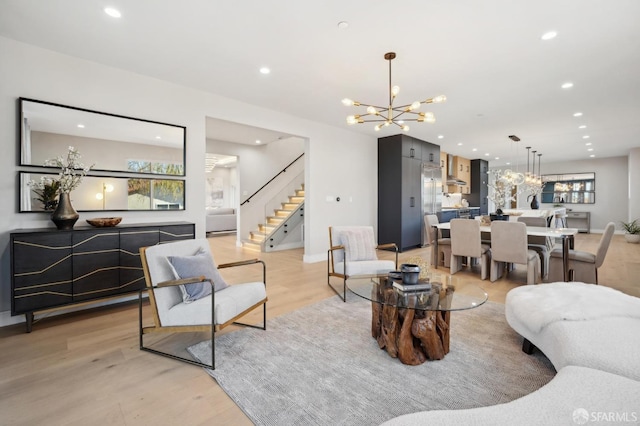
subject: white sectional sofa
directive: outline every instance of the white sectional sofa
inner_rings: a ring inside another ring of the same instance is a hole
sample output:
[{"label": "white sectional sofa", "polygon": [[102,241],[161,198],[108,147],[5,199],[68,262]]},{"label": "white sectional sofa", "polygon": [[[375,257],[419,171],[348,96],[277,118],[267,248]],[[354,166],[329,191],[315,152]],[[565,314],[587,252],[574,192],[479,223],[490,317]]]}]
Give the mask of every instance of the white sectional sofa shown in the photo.
[{"label": "white sectional sofa", "polygon": [[385,426],[428,425],[515,425],[628,424],[640,424],[640,299],[607,287],[575,282],[524,286],[513,289],[506,296],[505,313],[508,324],[525,339],[523,350],[540,349],[550,360],[558,372],[548,384],[528,395],[508,403],[474,409],[425,411],[401,416],[384,423]]},{"label": "white sectional sofa", "polygon": [[206,232],[232,231],[237,229],[237,217],[235,209],[231,208],[207,208],[206,213]]}]

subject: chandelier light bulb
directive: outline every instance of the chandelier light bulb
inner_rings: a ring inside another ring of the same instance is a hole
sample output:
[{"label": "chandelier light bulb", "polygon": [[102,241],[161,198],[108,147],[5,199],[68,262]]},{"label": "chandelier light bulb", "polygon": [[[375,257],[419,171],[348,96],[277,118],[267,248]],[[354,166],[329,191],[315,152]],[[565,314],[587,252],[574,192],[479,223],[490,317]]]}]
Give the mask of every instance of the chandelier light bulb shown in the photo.
[{"label": "chandelier light bulb", "polygon": [[402,125],[401,128],[403,131],[408,132],[409,130],[409,126],[407,125]]},{"label": "chandelier light bulb", "polygon": [[397,96],[400,90],[399,86],[393,86],[391,90],[391,92],[394,97]]},{"label": "chandelier light bulb", "polygon": [[389,126],[391,123],[388,119],[384,124],[384,126]]},{"label": "chandelier light bulb", "polygon": [[355,117],[355,116],[351,115],[347,117],[347,123],[350,125],[358,123]]},{"label": "chandelier light bulb", "polygon": [[367,112],[368,114],[377,115],[378,113],[374,106],[369,106],[367,109]]},{"label": "chandelier light bulb", "polygon": [[380,131],[382,127],[382,124],[379,124],[375,126],[374,129],[376,131]]},{"label": "chandelier light bulb", "polygon": [[412,103],[410,107],[410,110],[415,110],[420,108],[421,103],[422,102],[416,101]]},{"label": "chandelier light bulb", "polygon": [[446,96],[444,95],[440,95],[432,99],[432,102],[435,103],[441,103],[446,101]]},{"label": "chandelier light bulb", "polygon": [[354,101],[348,98],[343,98],[342,101],[343,105],[348,106],[352,106],[354,105]]}]

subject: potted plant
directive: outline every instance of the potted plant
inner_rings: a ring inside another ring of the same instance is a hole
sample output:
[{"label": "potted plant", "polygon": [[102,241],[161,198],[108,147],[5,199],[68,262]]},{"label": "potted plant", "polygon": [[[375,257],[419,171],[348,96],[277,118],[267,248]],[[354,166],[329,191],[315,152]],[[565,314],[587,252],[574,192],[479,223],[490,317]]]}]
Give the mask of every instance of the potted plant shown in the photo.
[{"label": "potted plant", "polygon": [[631,222],[621,222],[624,230],[625,230],[625,238],[627,242],[632,243],[640,243],[640,225],[637,218]]}]

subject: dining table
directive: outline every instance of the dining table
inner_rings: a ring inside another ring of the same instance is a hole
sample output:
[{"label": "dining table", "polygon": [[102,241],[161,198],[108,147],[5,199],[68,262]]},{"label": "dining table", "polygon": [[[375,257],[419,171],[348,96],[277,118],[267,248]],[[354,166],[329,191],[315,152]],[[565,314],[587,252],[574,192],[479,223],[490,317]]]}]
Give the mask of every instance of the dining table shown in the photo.
[{"label": "dining table", "polygon": [[[569,252],[572,246],[573,248],[574,237],[578,232],[578,228],[557,228],[543,227],[527,226],[527,236],[538,236],[556,238],[561,238],[562,242],[563,277],[565,282],[570,281],[569,258]],[[450,223],[448,222],[434,225],[438,230],[451,230]],[[480,233],[491,233],[491,226],[485,225],[480,225]],[[438,251],[438,239],[436,237],[434,250]]]}]

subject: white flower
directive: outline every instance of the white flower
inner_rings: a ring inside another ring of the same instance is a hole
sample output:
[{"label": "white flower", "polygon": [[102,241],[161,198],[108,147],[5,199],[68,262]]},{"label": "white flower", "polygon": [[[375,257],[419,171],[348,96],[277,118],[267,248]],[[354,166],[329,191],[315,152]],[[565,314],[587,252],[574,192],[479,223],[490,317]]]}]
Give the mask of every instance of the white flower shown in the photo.
[{"label": "white flower", "polygon": [[49,159],[44,162],[44,166],[57,167],[61,169],[57,179],[48,178],[53,180],[57,180],[60,184],[59,188],[59,192],[64,193],[70,192],[78,187],[82,181],[82,178],[93,168],[94,164],[90,166],[86,166],[80,161],[81,157],[79,153],[73,146],[69,146],[68,149],[66,160],[60,156],[54,159]]}]

